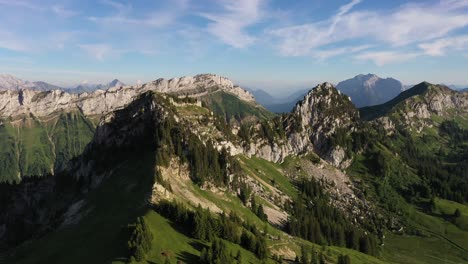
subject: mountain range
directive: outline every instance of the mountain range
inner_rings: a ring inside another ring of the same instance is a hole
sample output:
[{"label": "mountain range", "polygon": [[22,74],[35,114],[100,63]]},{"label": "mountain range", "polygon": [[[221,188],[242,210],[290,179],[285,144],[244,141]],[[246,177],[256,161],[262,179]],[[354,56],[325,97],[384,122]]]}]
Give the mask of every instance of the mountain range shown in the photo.
[{"label": "mountain range", "polygon": [[92,92],[99,89],[104,90],[114,87],[126,86],[120,81],[116,79],[106,84],[99,84],[83,83],[76,86],[77,87],[66,88],[58,86],[41,81],[30,82],[28,81],[24,81],[14,76],[7,74],[0,74],[0,90],[32,90],[39,91],[62,90],[71,93],[75,93]]},{"label": "mountain range", "polygon": [[[394,97],[407,88],[399,81],[392,78],[381,78],[374,74],[369,74],[365,75],[361,74],[349,79],[342,81],[337,84],[336,88],[345,94],[351,97],[352,102],[358,107],[362,107],[384,103]],[[261,89],[257,89],[252,91],[257,101],[271,111],[279,113],[286,113],[291,111],[295,104],[303,98],[307,93],[309,89],[296,91],[295,93],[286,97],[276,98]]]},{"label": "mountain range", "polygon": [[[467,260],[468,222],[468,93],[455,92],[445,86],[422,82],[379,104],[358,108],[352,98],[330,83],[322,83],[310,90],[285,114],[275,115],[256,102],[254,95],[227,78],[212,74],[157,80],[137,86],[116,86],[83,94],[73,94],[62,90],[40,91],[16,88],[0,92],[0,239],[0,261],[7,263],[328,263],[440,263],[441,259],[461,264]],[[383,87],[396,87],[397,81],[362,74],[345,83],[357,82],[367,95],[373,95]],[[12,81],[10,87],[20,87]]]}]

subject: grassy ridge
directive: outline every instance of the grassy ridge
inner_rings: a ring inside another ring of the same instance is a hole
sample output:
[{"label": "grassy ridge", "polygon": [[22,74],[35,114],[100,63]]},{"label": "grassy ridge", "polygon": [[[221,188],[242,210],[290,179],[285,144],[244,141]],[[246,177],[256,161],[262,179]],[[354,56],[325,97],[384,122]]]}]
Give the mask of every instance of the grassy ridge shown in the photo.
[{"label": "grassy ridge", "polygon": [[389,113],[396,106],[400,103],[411,97],[422,94],[427,91],[427,90],[430,85],[429,83],[423,82],[401,93],[393,99],[385,103],[379,105],[364,107],[359,109],[362,120],[372,120],[385,115]]},{"label": "grassy ridge", "polygon": [[235,121],[233,120],[241,121],[247,118],[268,119],[274,117],[274,114],[270,112],[261,106],[246,102],[240,99],[236,96],[225,92],[220,91],[201,98],[202,102],[203,102],[216,114],[223,117],[228,121]]}]

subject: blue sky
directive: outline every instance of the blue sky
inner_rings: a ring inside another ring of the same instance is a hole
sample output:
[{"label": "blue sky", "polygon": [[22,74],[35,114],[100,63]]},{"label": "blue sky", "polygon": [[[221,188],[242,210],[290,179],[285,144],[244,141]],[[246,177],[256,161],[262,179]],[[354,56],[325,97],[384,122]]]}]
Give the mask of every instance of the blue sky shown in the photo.
[{"label": "blue sky", "polygon": [[468,85],[468,0],[400,1],[350,0],[346,1],[324,0],[171,0],[135,1],[113,0],[0,0],[0,72],[13,74],[26,80],[42,80],[56,84],[69,86],[82,82],[106,82],[116,77],[127,83],[146,82],[162,77],[166,78],[210,72],[229,77],[241,85],[275,92],[312,86],[323,81],[337,82],[360,73],[375,73],[383,77],[392,76],[410,85],[425,80],[436,83]]}]

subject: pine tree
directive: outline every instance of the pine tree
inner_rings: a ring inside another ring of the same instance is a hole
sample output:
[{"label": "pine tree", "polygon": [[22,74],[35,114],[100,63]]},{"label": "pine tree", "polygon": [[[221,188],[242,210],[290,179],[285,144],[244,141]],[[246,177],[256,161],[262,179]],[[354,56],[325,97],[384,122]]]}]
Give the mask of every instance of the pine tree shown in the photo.
[{"label": "pine tree", "polygon": [[145,257],[146,253],[151,250],[152,241],[153,237],[152,234],[145,221],[142,217],[138,217],[136,223],[132,225],[129,225],[130,233],[130,237],[128,242],[127,242],[129,253],[130,258],[134,257],[136,261],[142,261]]},{"label": "pine tree", "polygon": [[301,254],[300,263],[303,264],[309,264],[310,259],[309,261],[307,246],[303,245],[301,247]]},{"label": "pine tree", "polygon": [[457,218],[461,216],[461,212],[459,208],[455,208],[457,209],[455,210],[453,215],[456,219]]},{"label": "pine tree", "polygon": [[240,251],[239,249],[236,256],[236,260],[237,264],[242,264],[242,256]]},{"label": "pine tree", "polygon": [[325,264],[325,260],[324,256],[322,252],[320,252],[319,257],[319,264]]}]

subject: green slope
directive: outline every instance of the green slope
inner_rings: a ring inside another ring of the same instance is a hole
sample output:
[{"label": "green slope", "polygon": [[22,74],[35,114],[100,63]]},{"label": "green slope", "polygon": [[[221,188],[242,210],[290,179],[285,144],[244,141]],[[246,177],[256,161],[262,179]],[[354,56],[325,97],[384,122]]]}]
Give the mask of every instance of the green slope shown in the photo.
[{"label": "green slope", "polygon": [[383,104],[373,106],[365,107],[359,109],[361,118],[364,120],[372,120],[380,117],[385,115],[401,102],[411,97],[425,93],[431,84],[427,83],[428,82],[423,82],[401,93],[393,99]]},{"label": "green slope", "polygon": [[44,120],[39,119],[33,116],[24,117],[18,120],[5,120],[0,126],[0,182],[19,182],[22,177],[40,176],[49,175],[64,168],[68,161],[82,153],[85,147],[92,139],[94,132],[94,126],[90,120],[85,117],[79,112],[73,112],[69,113],[62,113],[56,116],[49,117]]},{"label": "green slope", "polygon": [[201,98],[202,102],[216,114],[225,118],[228,122],[233,121],[239,122],[244,120],[267,119],[274,117],[275,115],[267,110],[261,106],[257,104],[246,102],[240,99],[236,96],[222,91],[218,91]]}]

